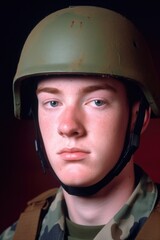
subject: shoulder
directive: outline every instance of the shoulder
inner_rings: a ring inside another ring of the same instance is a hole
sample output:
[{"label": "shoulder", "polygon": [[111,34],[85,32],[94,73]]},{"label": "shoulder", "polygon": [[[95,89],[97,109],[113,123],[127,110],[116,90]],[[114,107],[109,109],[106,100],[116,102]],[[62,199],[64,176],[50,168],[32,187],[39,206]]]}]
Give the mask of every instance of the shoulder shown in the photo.
[{"label": "shoulder", "polygon": [[17,222],[15,222],[15,223],[6,229],[0,236],[0,240],[12,240],[15,233]]},{"label": "shoulder", "polygon": [[[20,217],[17,222],[16,222],[5,230],[0,236],[0,240],[12,240],[15,235],[15,234],[19,236],[19,234],[28,232],[29,234],[29,229],[25,229],[25,226],[29,227],[31,229],[32,227],[32,231],[36,232],[38,227],[46,214],[48,210],[50,205],[54,199],[56,195],[58,189],[56,188],[45,191],[28,202],[24,212],[21,213]],[[33,226],[36,226],[34,230],[33,227]],[[21,237],[18,239],[22,239]]]}]

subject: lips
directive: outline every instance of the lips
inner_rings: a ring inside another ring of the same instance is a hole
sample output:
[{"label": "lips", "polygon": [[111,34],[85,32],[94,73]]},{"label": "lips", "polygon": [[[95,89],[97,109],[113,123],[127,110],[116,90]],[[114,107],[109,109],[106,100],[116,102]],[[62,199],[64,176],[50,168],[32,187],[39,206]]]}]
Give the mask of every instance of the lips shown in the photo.
[{"label": "lips", "polygon": [[90,153],[89,151],[83,149],[77,148],[65,148],[61,150],[58,153],[63,160],[70,161],[77,161],[85,159]]}]

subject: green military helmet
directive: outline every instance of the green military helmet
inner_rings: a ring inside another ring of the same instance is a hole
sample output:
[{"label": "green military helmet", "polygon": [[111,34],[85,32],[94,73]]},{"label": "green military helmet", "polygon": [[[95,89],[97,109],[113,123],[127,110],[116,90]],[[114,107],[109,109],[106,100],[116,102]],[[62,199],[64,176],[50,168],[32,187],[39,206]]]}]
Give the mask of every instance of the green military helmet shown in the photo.
[{"label": "green military helmet", "polygon": [[160,83],[155,74],[151,57],[146,44],[142,36],[132,23],[127,19],[114,11],[98,7],[88,6],[78,6],[60,10],[51,14],[42,20],[33,30],[28,37],[24,45],[13,84],[15,116],[19,118],[26,118],[29,110],[29,102],[30,88],[25,86],[33,84],[32,79],[39,76],[75,74],[84,75],[96,75],[103,76],[108,75],[124,77],[130,81],[135,81],[142,89],[151,107],[153,112],[156,116],[160,116]]}]

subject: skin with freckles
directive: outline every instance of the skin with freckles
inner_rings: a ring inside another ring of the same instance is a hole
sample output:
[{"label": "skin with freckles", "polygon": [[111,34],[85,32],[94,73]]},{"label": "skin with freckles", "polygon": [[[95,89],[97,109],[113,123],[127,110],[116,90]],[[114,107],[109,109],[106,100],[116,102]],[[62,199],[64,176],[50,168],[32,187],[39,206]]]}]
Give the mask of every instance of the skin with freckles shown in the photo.
[{"label": "skin with freckles", "polygon": [[128,104],[124,86],[116,80],[110,79],[88,78],[82,79],[77,77],[73,79],[69,78],[56,78],[44,80],[40,82],[37,89],[37,93],[39,105],[39,122],[42,135],[47,155],[51,165],[55,172],[62,182],[68,185],[75,186],[88,186],[100,180],[116,163],[122,150],[128,124]]}]

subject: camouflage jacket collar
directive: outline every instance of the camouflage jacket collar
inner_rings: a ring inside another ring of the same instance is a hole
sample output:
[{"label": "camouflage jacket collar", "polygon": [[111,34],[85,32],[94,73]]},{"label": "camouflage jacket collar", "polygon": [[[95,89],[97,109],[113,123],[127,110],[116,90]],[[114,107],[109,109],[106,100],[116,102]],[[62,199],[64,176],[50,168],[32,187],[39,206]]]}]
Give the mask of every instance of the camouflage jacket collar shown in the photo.
[{"label": "camouflage jacket collar", "polygon": [[[95,240],[104,239],[108,239],[112,240],[117,239],[134,239],[153,209],[157,198],[157,189],[155,185],[145,173],[144,173],[134,191],[126,203],[114,217],[109,223],[104,226],[94,239]],[[65,215],[64,206],[65,204],[63,196],[62,189],[60,188],[57,194],[55,199],[52,203],[50,207],[48,212],[43,220],[42,227],[39,239],[42,240],[48,239],[61,240],[65,240]]]}]

